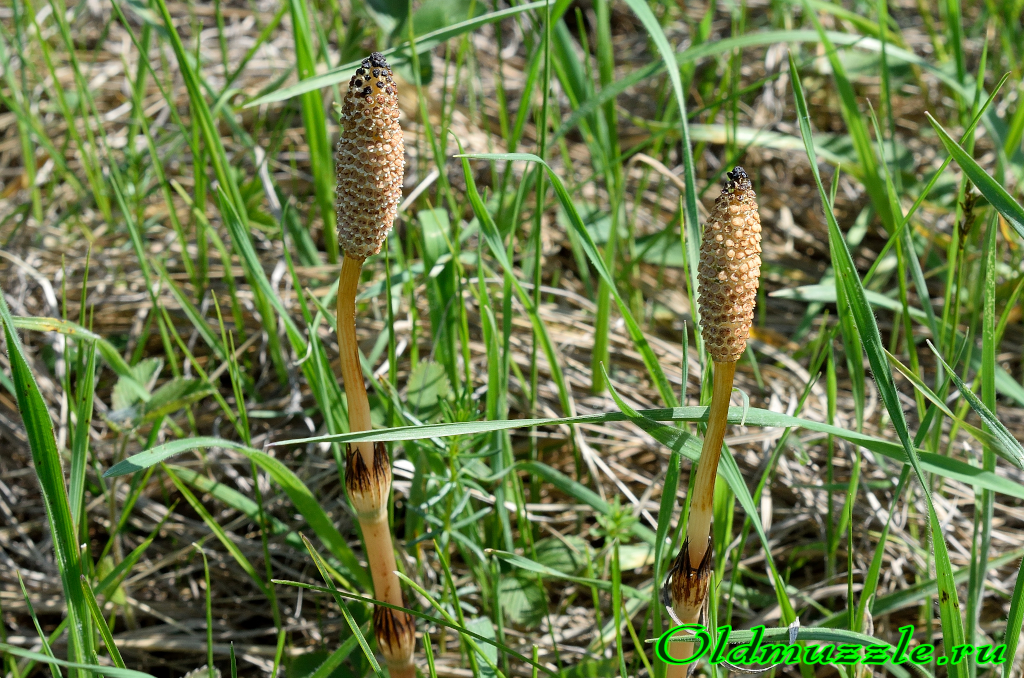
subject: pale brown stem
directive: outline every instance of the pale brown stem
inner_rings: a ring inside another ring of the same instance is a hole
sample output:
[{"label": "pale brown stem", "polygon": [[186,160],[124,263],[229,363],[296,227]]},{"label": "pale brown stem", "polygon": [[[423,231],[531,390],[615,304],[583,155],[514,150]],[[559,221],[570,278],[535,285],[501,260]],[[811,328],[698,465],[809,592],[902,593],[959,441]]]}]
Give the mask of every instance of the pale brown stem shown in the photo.
[{"label": "pale brown stem", "polygon": [[[343,260],[337,299],[337,316],[341,369],[344,387],[347,397],[350,431],[370,431],[372,427],[368,400],[358,354],[358,344],[355,331],[355,299],[358,288],[363,261],[358,259],[353,259],[346,255]],[[373,462],[373,444],[368,442],[355,443],[367,467],[372,468]]]},{"label": "pale brown stem", "polygon": [[691,498],[687,532],[690,559],[692,563],[700,563],[708,546],[713,512],[713,498],[716,475],[726,429],[728,412],[736,364],[735,362],[714,362],[714,369],[712,399],[710,407],[706,434],[704,438]]},{"label": "pale brown stem", "polygon": [[396,606],[404,606],[399,578],[393,573],[397,570],[387,512],[385,508],[376,519],[360,519],[360,524],[366,546],[368,563],[374,585],[375,598]]},{"label": "pale brown stem", "polygon": [[[375,459],[375,445],[371,442],[350,443],[362,460],[360,482],[356,482],[350,456],[347,482],[363,535],[369,568],[374,586],[374,598],[396,606],[405,607],[399,579],[395,573],[397,569],[388,514],[391,477],[386,452],[381,445],[382,459]],[[372,430],[369,404],[359,359],[355,327],[355,302],[363,261],[346,255],[343,260],[337,297],[338,333],[342,377],[347,398],[350,432]],[[390,634],[392,638],[404,638],[406,642],[396,643],[402,649],[385,653],[391,678],[415,678],[416,670],[413,658],[412,620],[405,613],[379,610],[385,614],[391,614],[392,626],[408,624],[407,633]],[[382,644],[379,628],[377,628],[378,644]],[[359,486],[358,497],[352,491]],[[375,626],[380,624],[375,614]]]},{"label": "pale brown stem", "polygon": [[[711,529],[715,480],[725,434],[729,407],[736,366],[736,362],[714,362],[713,387],[707,427],[691,496],[690,509],[684,546],[695,573],[699,572],[688,586],[680,585],[672,587],[681,594],[674,597],[673,608],[682,623],[690,624],[699,623],[701,613],[707,594],[706,589],[710,575]],[[696,649],[696,643],[677,642],[669,645],[669,650],[673,657],[688,658]],[[669,665],[666,678],[685,678],[693,668],[693,664],[685,665]]]}]

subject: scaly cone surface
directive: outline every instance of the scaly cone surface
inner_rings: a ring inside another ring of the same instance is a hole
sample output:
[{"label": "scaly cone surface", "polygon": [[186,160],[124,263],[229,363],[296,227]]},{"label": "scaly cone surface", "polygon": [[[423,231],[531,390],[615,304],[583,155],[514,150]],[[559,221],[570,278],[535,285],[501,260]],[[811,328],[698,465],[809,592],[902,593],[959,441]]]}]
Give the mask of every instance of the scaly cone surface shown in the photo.
[{"label": "scaly cone surface", "polygon": [[336,171],[336,203],[339,244],[349,258],[361,261],[379,251],[388,232],[392,227],[402,195],[405,164],[403,134],[400,126],[397,90],[391,70],[383,56],[375,52],[364,60],[350,80],[349,87],[342,104],[341,116],[342,134],[337,146]]},{"label": "scaly cone surface", "polygon": [[715,362],[736,362],[744,353],[752,322],[761,266],[761,226],[755,194],[748,176],[742,167],[737,167],[728,174],[728,180],[705,225],[700,251],[700,261],[698,270],[700,323],[706,349]]}]

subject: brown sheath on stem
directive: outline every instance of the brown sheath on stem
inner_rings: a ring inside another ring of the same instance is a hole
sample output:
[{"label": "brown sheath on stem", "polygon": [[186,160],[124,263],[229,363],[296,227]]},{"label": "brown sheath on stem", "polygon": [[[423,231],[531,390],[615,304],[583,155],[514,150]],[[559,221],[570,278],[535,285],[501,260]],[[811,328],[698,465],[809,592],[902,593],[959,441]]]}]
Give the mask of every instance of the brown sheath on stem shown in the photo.
[{"label": "brown sheath on stem", "polygon": [[[404,176],[404,149],[395,84],[385,58],[374,52],[352,76],[342,107],[341,120],[343,131],[338,144],[336,174],[336,204],[339,243],[345,252],[339,282],[337,305],[338,334],[342,377],[347,397],[350,431],[371,431],[370,409],[360,364],[355,327],[355,301],[364,260],[379,251],[396,215]],[[398,607],[406,606],[398,577],[388,513],[392,469],[384,443],[361,442],[348,445],[346,487],[362,531],[376,599]],[[377,605],[373,615],[376,640],[393,678],[414,678],[416,670],[414,660],[415,628],[410,614]]]},{"label": "brown sheath on stem", "polygon": [[[714,363],[712,398],[704,440],[691,495],[686,540],[669,574],[672,609],[683,623],[698,623],[706,603],[711,577],[712,549],[711,529],[715,480],[725,434],[736,363],[744,353],[752,322],[760,271],[760,240],[761,228],[755,194],[744,168],[736,167],[728,175],[728,180],[705,225],[701,245],[698,277],[702,335],[707,351]],[[678,642],[670,646],[673,656],[684,659],[692,654],[692,643]],[[687,676],[694,666],[690,665],[669,665],[668,678]]]}]

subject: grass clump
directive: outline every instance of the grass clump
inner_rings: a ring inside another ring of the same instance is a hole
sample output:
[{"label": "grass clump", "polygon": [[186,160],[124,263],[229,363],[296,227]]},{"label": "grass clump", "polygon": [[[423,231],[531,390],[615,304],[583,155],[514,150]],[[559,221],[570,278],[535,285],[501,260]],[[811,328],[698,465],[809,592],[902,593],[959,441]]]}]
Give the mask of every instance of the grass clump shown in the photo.
[{"label": "grass clump", "polygon": [[[764,624],[766,639],[816,652],[817,643],[899,644],[902,628],[914,626],[912,643],[937,648],[920,672],[964,678],[1017,675],[1015,663],[946,662],[958,644],[1001,645],[1015,659],[1024,611],[1019,513],[1024,491],[1021,295],[1024,233],[1020,6],[1010,3],[778,3],[761,6],[619,2],[209,3],[13,3],[0,11],[0,325],[0,675],[18,678],[40,674],[355,676],[667,676],[650,643],[672,624],[661,588],[677,553],[706,564],[702,594],[672,613],[733,627],[737,643]],[[711,200],[723,178],[758,196],[760,286],[747,287],[727,345],[716,337],[701,249],[724,216]],[[868,667],[798,663],[775,669],[790,676],[867,674]]]}]

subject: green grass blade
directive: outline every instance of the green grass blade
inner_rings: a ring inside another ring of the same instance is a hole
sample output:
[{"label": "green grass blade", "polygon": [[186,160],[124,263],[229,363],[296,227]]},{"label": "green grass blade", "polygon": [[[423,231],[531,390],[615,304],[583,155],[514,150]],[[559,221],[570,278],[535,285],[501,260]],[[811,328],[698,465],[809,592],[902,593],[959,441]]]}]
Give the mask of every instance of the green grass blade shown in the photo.
[{"label": "green grass blade", "polygon": [[107,471],[103,477],[117,477],[138,471],[190,450],[220,447],[237,451],[255,462],[265,471],[285,490],[295,507],[328,549],[348,570],[344,573],[363,586],[369,587],[370,579],[343,538],[311,492],[292,471],[280,461],[259,450],[234,442],[218,438],[198,437],[173,441],[141,453],[123,461]]},{"label": "green grass blade", "polygon": [[81,558],[62,468],[62,462],[56,446],[50,415],[25,356],[5,299],[0,293],[0,322],[3,326],[18,406],[26,432],[52,538],[55,558],[68,608],[71,656],[84,664],[96,664],[96,658],[89,612],[82,587],[81,574]]},{"label": "green grass blade", "polygon": [[342,612],[345,620],[361,648],[367,660],[378,678],[385,678],[384,674],[360,629],[351,614],[346,603],[335,586],[333,579],[325,563],[311,543],[303,535],[303,541],[316,566]]},{"label": "green grass blade", "polygon": [[956,373],[946,362],[930,341],[929,346],[943,366],[961,394],[970,406],[979,416],[996,439],[995,443],[1001,451],[1006,452],[1012,462],[1019,468],[1024,469],[1024,447],[1008,430],[999,420],[996,416],[959,377]]},{"label": "green grass blade", "polygon": [[811,18],[830,62],[834,81],[839,94],[841,112],[851,139],[863,170],[862,180],[875,210],[882,220],[884,227],[891,233],[895,231],[895,221],[885,187],[879,176],[878,162],[868,129],[857,105],[856,94],[837,52],[828,35],[822,26],[814,10],[804,0],[805,14]]},{"label": "green grass blade", "polygon": [[240,213],[245,214],[245,204],[233,175],[230,170],[230,164],[215,121],[202,92],[200,78],[193,66],[175,26],[165,0],[154,0],[159,12],[176,58],[177,63],[188,92],[190,104],[194,118],[192,124],[197,124],[207,147],[207,151],[221,191],[226,191],[232,203]]},{"label": "green grass blade", "polygon": [[[645,0],[626,0],[626,2],[641,21],[657,48],[668,71],[680,117],[681,133],[681,151],[683,162],[683,181],[686,187],[684,205],[687,257],[691,282],[696,289],[697,271],[699,259],[700,225],[697,208],[697,194],[693,155],[686,105],[686,93],[680,75],[678,62],[660,23]],[[696,327],[699,322],[699,311],[697,305],[691,305],[691,313]],[[662,397],[669,406],[675,406],[674,397],[666,399],[666,394],[662,392]],[[698,338],[698,346],[702,345]]]},{"label": "green grass blade", "polygon": [[146,391],[134,378],[131,367],[123,358],[115,347],[103,337],[73,322],[55,318],[14,316],[12,319],[14,328],[40,332],[57,332],[71,338],[95,343],[100,354],[111,368],[119,377],[135,384],[141,393]]},{"label": "green grass blade", "polygon": [[72,443],[69,488],[69,501],[72,522],[75,527],[75,534],[80,534],[81,518],[83,508],[86,466],[89,447],[91,426],[95,393],[94,393],[96,370],[96,342],[88,342],[87,348],[79,342],[79,350],[88,351],[83,372],[79,374],[78,393],[76,407],[77,418]]},{"label": "green grass blade", "polygon": [[[41,648],[46,656],[53,658],[52,643],[54,638],[47,638],[38,619],[20,571],[16,571],[18,581],[26,607],[27,612],[33,623],[40,642]],[[56,665],[52,664],[49,666],[52,678],[62,678],[61,674]],[[66,626],[67,619],[61,624]],[[27,670],[24,675],[30,675]]]},{"label": "green grass blade", "polygon": [[[1024,622],[1024,560],[1022,560],[1010,602],[1010,608],[1007,620],[1004,642],[1007,647],[1007,657],[1013,658],[1017,656],[1016,651],[1019,642],[1022,626]],[[1008,661],[1004,664],[1002,674],[1003,678],[1009,678],[1015,662]]]},{"label": "green grass blade", "polygon": [[165,466],[164,471],[187,501],[234,559],[238,565],[250,578],[260,591],[266,595],[268,586],[261,578],[255,568],[236,543],[231,539],[220,525],[203,505],[170,468]]},{"label": "green grass blade", "polygon": [[526,293],[518,279],[514,274],[514,269],[496,225],[479,194],[467,158],[462,158],[463,169],[467,184],[467,196],[480,224],[481,231],[493,255],[498,261],[513,287],[517,296],[524,307],[549,364],[549,370],[558,390],[560,403],[563,413],[571,412],[567,388],[558,356],[545,326],[533,304],[532,297]]},{"label": "green grass blade", "polygon": [[[416,37],[416,53],[425,53],[445,41],[484,26],[527,11],[544,8],[547,4],[546,0],[538,0],[475,17]],[[246,104],[246,108],[284,100],[312,91],[338,84],[348,80],[360,63],[362,59],[341,65],[323,74],[303,80],[295,85],[265,95]],[[394,67],[408,63],[410,59],[408,47],[410,43],[406,42],[380,52],[383,56],[397,55],[388,62]]]},{"label": "green grass blade", "polygon": [[[365,432],[338,434],[278,442],[270,446],[293,445],[328,442],[343,444],[348,442],[375,441],[390,442],[424,440],[453,436],[461,436],[532,427],[616,422],[628,420],[628,416],[620,412],[552,419],[523,419],[406,426]],[[832,435],[901,463],[908,463],[908,458],[902,444],[818,422],[756,408],[732,407],[729,411],[729,424],[761,427],[798,428]],[[926,471],[956,480],[978,488],[990,489],[1008,496],[1024,498],[1024,485],[949,457],[918,451],[921,467]],[[235,450],[247,455],[264,454],[233,441],[212,437],[197,437],[172,441],[137,454],[117,464],[105,473],[104,477],[114,477],[130,474],[191,450],[219,447]],[[682,407],[670,409],[640,410],[639,415],[654,421],[676,421],[697,422],[706,420],[708,407]],[[694,438],[681,448],[683,455],[694,461],[699,457],[700,446]]]},{"label": "green grass blade", "polygon": [[96,599],[91,587],[88,584],[83,574],[82,578],[84,595],[94,621],[99,631],[102,639],[115,666],[122,669],[126,668],[124,661],[114,641],[114,639]]},{"label": "green grass blade", "polygon": [[0,643],[0,651],[32,660],[36,662],[76,669],[114,678],[155,678],[150,674],[135,670],[69,661],[49,657],[43,654],[5,643]]},{"label": "green grass blade", "polygon": [[1014,200],[1007,190],[984,170],[958,143],[952,139],[944,129],[930,114],[926,113],[932,125],[946,149],[957,162],[966,175],[985,197],[989,202],[1006,220],[1023,239],[1024,237],[1024,208]]},{"label": "green grass blade", "polygon": [[[243,513],[255,521],[259,518],[261,512],[258,504],[250,498],[226,484],[212,480],[206,476],[193,470],[182,466],[170,465],[171,469],[185,482],[202,492],[210,494],[214,498],[230,507]],[[300,536],[284,523],[275,517],[264,514],[264,519],[268,521],[272,534],[277,535],[285,535],[285,542],[294,548],[300,550],[304,549]]]},{"label": "green grass blade", "polygon": [[[965,635],[956,585],[953,579],[952,568],[944,536],[933,505],[918,453],[911,439],[891,370],[886,357],[876,319],[867,300],[852,258],[840,231],[819,174],[810,129],[810,119],[798,69],[791,53],[789,59],[800,128],[805,141],[808,159],[818,187],[830,234],[830,247],[838,283],[844,286],[877,385],[880,397],[888,412],[893,426],[920,483],[926,502],[934,550],[940,613],[945,651],[949,655],[955,646],[965,644]],[[951,663],[949,670],[951,678],[964,678],[966,666]]]},{"label": "green grass blade", "polygon": [[[315,196],[323,222],[323,236],[330,263],[337,263],[339,254],[335,221],[334,198],[334,173],[332,153],[328,137],[323,101],[317,89],[301,94],[300,101],[307,142],[309,146],[311,170],[314,178]],[[305,0],[289,0],[296,55],[296,65],[300,82],[316,76],[316,63],[308,13]]]}]

